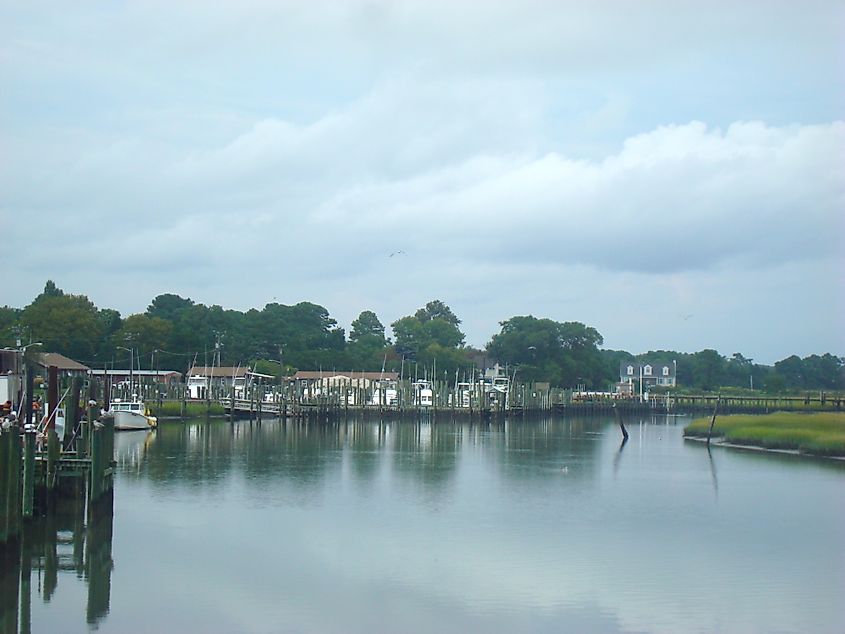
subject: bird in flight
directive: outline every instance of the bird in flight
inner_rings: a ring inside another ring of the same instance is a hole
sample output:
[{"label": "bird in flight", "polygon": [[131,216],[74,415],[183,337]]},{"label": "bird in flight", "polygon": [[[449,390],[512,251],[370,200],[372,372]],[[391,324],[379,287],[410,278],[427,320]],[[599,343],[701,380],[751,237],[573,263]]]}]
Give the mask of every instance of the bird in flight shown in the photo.
[{"label": "bird in flight", "polygon": [[389,256],[391,258],[397,255],[403,255],[407,254],[403,251],[401,250],[390,253]]}]

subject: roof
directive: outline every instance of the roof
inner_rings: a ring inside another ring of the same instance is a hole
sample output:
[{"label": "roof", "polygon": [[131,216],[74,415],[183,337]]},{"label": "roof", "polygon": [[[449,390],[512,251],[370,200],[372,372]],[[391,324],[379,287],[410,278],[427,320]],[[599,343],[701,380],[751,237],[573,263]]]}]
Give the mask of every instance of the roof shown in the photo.
[{"label": "roof", "polygon": [[351,380],[365,380],[374,381],[383,380],[398,380],[399,374],[395,372],[366,372],[344,371],[298,371],[293,378],[295,380],[315,380],[328,379],[347,378]]},{"label": "roof", "polygon": [[632,361],[620,361],[620,375],[626,375],[628,366],[633,367],[633,373],[637,375],[639,374],[640,368],[644,368],[647,366],[651,366],[653,372],[659,369],[662,374],[663,368],[668,368],[668,376],[675,376],[675,364],[673,363],[661,362],[663,363],[644,361],[646,362]]},{"label": "roof", "polygon": [[107,370],[103,369],[98,369],[92,370],[92,375],[103,376],[127,376],[131,373],[137,376],[166,376],[177,375],[181,377],[181,373],[173,370],[141,370],[117,369],[111,368]]},{"label": "roof", "polygon": [[197,376],[229,378],[236,377],[244,377],[251,371],[248,366],[229,367],[203,366],[194,366],[188,371],[188,376]]},{"label": "roof", "polygon": [[90,372],[90,368],[76,361],[58,353],[50,352],[48,353],[35,353],[33,357],[37,364],[45,368],[55,366],[61,371]]}]

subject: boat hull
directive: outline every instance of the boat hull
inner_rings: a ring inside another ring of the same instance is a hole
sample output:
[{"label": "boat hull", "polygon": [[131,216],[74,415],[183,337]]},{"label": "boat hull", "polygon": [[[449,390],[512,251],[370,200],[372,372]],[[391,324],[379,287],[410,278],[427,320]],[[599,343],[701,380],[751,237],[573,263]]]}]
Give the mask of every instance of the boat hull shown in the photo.
[{"label": "boat hull", "polygon": [[129,431],[134,430],[148,430],[156,426],[155,417],[150,417],[138,412],[126,411],[114,411],[114,422],[115,430]]}]

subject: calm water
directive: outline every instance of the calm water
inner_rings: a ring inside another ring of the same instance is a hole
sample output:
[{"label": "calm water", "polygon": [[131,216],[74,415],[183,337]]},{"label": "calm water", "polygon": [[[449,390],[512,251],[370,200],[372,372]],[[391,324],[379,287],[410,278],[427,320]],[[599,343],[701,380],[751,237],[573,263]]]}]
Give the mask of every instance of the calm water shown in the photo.
[{"label": "calm water", "polygon": [[551,420],[494,425],[373,423],[308,426],[267,422],[164,424],[156,433],[121,433],[113,515],[90,525],[87,545],[79,522],[68,516],[32,527],[29,587],[11,587],[21,575],[7,570],[2,579],[6,624],[13,605],[24,605],[12,619],[36,632],[338,632],[845,632],[845,505],[845,464],[704,447],[682,441],[683,418],[628,423],[631,438],[620,452],[620,433],[610,420]]}]

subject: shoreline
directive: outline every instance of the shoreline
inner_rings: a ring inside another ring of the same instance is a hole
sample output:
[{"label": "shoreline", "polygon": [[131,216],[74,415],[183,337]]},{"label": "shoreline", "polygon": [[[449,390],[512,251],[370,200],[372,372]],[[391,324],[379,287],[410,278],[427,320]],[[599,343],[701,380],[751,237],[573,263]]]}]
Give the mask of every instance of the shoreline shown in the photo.
[{"label": "shoreline", "polygon": [[[751,445],[735,443],[725,441],[723,435],[715,439],[711,438],[710,445],[742,450],[795,456],[838,461],[845,462],[845,456],[832,456],[802,452],[798,450],[788,449],[768,448],[756,445]],[[707,438],[698,436],[686,436],[682,437],[686,440],[707,444]]]}]

